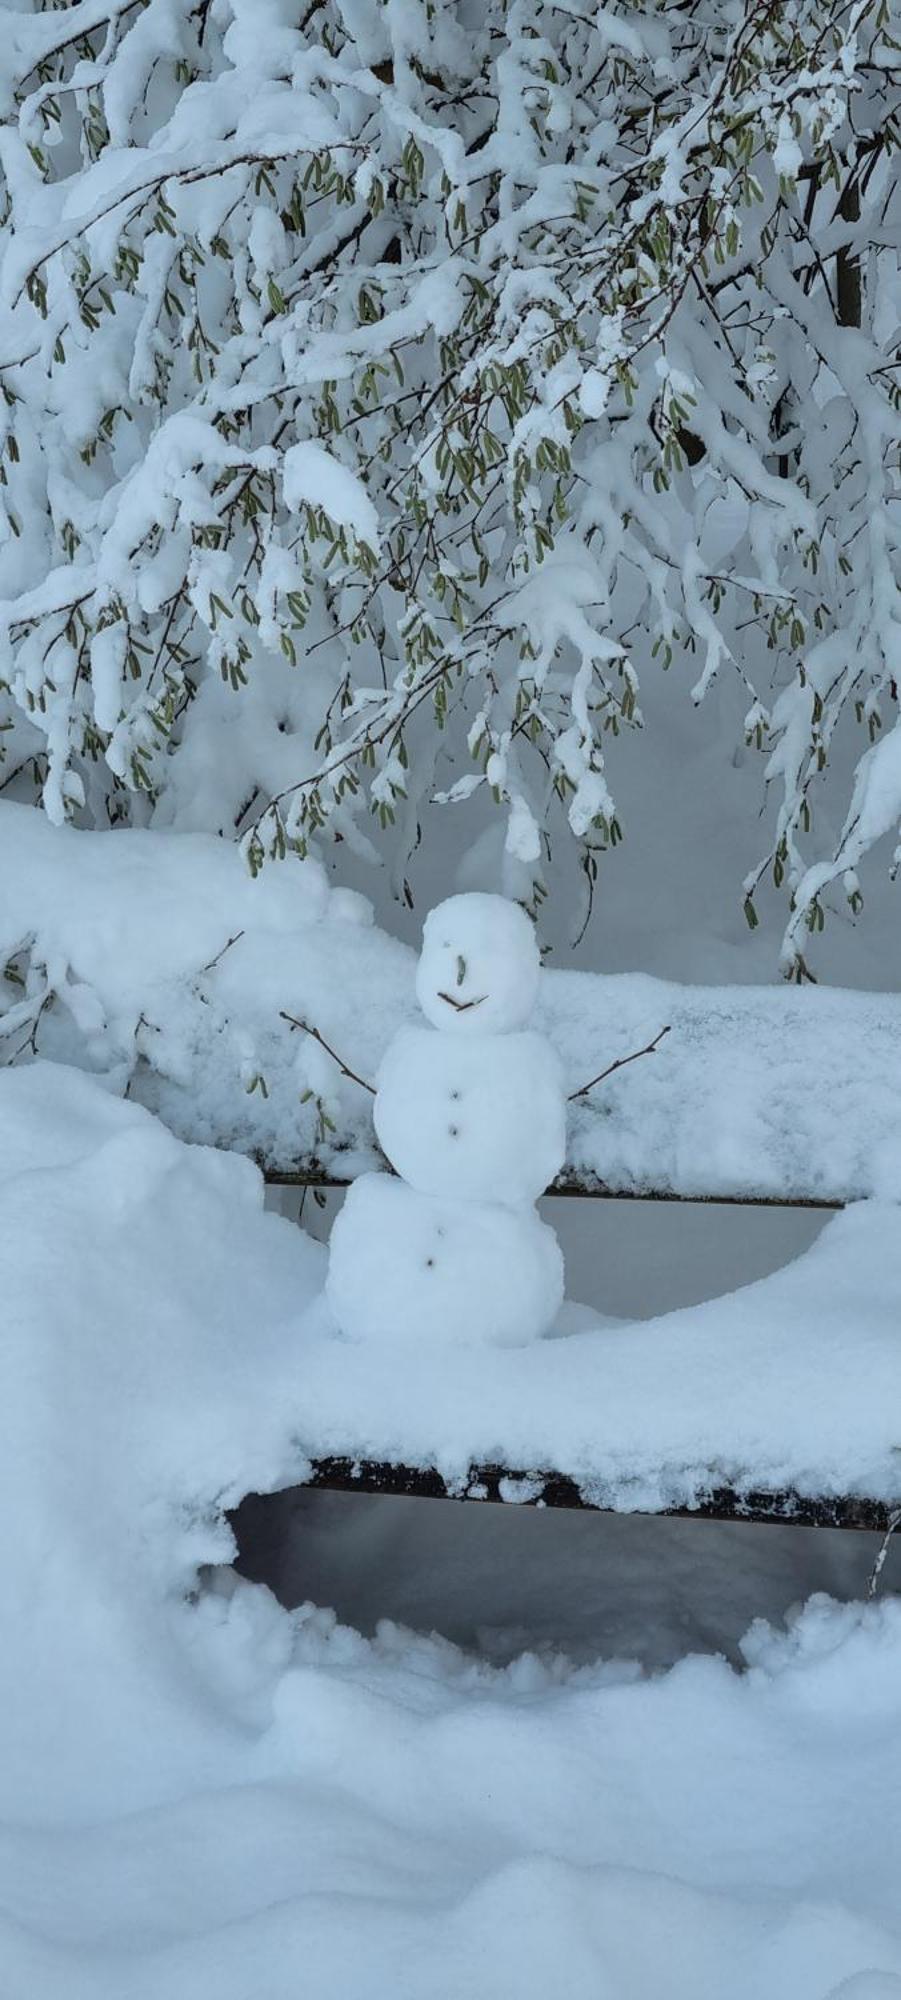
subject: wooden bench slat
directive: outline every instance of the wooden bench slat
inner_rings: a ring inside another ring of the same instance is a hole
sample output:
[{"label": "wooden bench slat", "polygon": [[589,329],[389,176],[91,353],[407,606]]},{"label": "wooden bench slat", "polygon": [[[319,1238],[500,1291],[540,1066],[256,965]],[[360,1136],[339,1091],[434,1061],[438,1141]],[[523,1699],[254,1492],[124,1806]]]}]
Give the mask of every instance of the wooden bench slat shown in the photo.
[{"label": "wooden bench slat", "polygon": [[[675,1191],[667,1187],[634,1188],[605,1183],[593,1176],[566,1169],[545,1191],[546,1197],[561,1197],[719,1206],[783,1208],[837,1212],[846,1205],[842,1198],[771,1193],[736,1194],[721,1192]],[[291,1168],[270,1164],[263,1158],[255,1156],[267,1185],[345,1191],[350,1184],[350,1177],[341,1177],[313,1156]],[[388,1174],[395,1172],[386,1161],[375,1162]]]},{"label": "wooden bench slat", "polygon": [[[742,1523],[760,1523],[863,1531],[885,1535],[897,1525],[901,1507],[901,1493],[896,1501],[872,1499],[864,1495],[805,1495],[793,1490],[736,1489],[727,1485],[714,1485],[691,1504],[629,1509],[614,1508],[582,1491],[572,1478],[549,1469],[532,1473],[495,1464],[472,1465],[464,1482],[449,1484],[436,1468],[333,1455],[314,1460],[304,1485],[311,1488],[382,1495],[581,1510],[603,1513],[633,1512],[648,1515]],[[230,1516],[240,1533],[240,1507]]]}]

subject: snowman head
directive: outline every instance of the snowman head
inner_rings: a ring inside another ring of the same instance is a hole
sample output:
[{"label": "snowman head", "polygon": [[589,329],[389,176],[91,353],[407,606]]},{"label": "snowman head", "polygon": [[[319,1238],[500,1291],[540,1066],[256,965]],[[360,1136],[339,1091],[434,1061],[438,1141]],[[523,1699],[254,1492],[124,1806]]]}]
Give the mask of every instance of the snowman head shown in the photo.
[{"label": "snowman head", "polygon": [[435,907],[426,920],[416,982],[417,997],[427,1019],[437,1028],[459,1034],[497,1033],[518,1028],[530,1015],[537,995],[540,959],[532,922],[518,905],[494,894],[470,893],[452,897]]}]

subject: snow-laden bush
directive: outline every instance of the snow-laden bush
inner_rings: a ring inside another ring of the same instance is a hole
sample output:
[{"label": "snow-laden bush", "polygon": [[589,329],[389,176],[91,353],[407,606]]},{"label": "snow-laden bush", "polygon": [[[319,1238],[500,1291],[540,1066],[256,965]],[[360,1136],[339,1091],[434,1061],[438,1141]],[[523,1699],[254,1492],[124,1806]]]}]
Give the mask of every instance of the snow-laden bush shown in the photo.
[{"label": "snow-laden bush", "polygon": [[[486,786],[506,810],[510,861],[539,896],[546,846],[561,823],[577,836],[589,895],[601,851],[620,835],[603,752],[620,728],[639,725],[638,667],[655,674],[688,648],[698,702],[721,669],[746,685],[746,730],[780,796],[768,850],[746,885],[748,916],[764,869],[794,894],[785,961],[796,969],[833,878],[857,901],[856,860],[901,810],[901,738],[893,731],[900,614],[888,461],[898,439],[891,195],[898,45],[887,0],[408,0],[80,0],[66,7],[3,12],[2,489],[0,719],[9,775],[32,768],[51,817],[212,827],[243,836],[251,866],[328,828],[368,853],[367,813],[397,825],[399,882],[426,797],[461,801]],[[854,798],[836,851],[813,823],[837,729],[861,730]]]}]

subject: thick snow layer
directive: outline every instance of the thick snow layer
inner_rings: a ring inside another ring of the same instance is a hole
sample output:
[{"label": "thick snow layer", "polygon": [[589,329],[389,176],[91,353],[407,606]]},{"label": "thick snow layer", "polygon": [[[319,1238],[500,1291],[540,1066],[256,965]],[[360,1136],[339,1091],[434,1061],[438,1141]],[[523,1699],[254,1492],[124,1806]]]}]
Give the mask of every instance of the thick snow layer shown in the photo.
[{"label": "thick snow layer", "polygon": [[521,1346],[544,1335],[552,1325],[564,1300],[563,1258],[553,1230],[528,1206],[518,1209],[496,1204],[456,1201],[428,1196],[384,1175],[364,1175],[354,1182],[332,1229],[327,1292],[339,1329],[352,1340],[394,1349],[394,1371],[404,1372],[396,1346],[413,1342],[418,1355],[440,1343],[450,1347]]},{"label": "thick snow layer", "polygon": [[[37,1021],[39,1050],[108,1074],[185,1137],[253,1151],[276,1169],[290,1169],[314,1153],[347,1178],[373,1162],[372,1099],[279,1016],[282,1009],[316,1027],[347,1064],[370,1083],[397,1027],[417,1019],[411,951],[366,922],[364,901],[328,888],[315,863],[271,864],[251,883],[234,848],[215,838],[154,832],[85,833],[51,826],[39,812],[0,802],[0,966],[31,939],[31,989],[0,981],[2,1046],[27,1054],[31,1029],[50,990],[58,996]],[[901,996],[818,988],[690,986],[641,974],[602,975],[545,969],[533,1023],[560,1050],[568,1090],[577,1090],[615,1059],[643,1046],[666,1023],[672,1030],[655,1055],[630,1065],[569,1107],[568,1159],[572,1168],[618,1189],[853,1199],[900,1185],[897,1152],[901,1127]],[[318,1098],[333,1126],[322,1145]]]},{"label": "thick snow layer", "polygon": [[412,1027],[399,1031],[377,1072],[378,1093],[374,1109],[374,1128],[387,1158],[406,1182],[422,1192],[465,1200],[521,1204],[536,1201],[565,1163],[566,1113],[561,1061],[547,1040],[529,1031],[466,1038],[446,1036],[433,1029]]},{"label": "thick snow layer", "polygon": [[[288,1615],[265,1591],[204,1567],[229,1557],[221,1509],[246,1488],[296,1479],[303,1470],[301,1433],[321,1396],[318,1341],[300,1321],[322,1275],[322,1255],[295,1228],[262,1211],[259,1178],[247,1163],[183,1147],[145,1113],[81,1074],[41,1063],[0,1077],[0,1260],[4,1305],[0,1360],[0,1497],[7,1529],[0,1568],[0,1987],[36,2000],[297,2000],[297,1992],[353,1994],[356,2000],[541,2000],[560,1989],[576,2000],[896,2000],[901,1993],[901,1604],[842,1607],[818,1597],[781,1632],[758,1623],[746,1637],[744,1674],[711,1657],[650,1678],[623,1660],[580,1667],[527,1655],[501,1671],[385,1623],[369,1642],[310,1606]],[[869,1260],[897,1282],[895,1211],[846,1214],[825,1233],[823,1265],[799,1265],[794,1318],[835,1283],[829,1241],[850,1269]],[[875,1362],[887,1340],[872,1277],[857,1271],[857,1308],[843,1315],[843,1344],[859,1378],[868,1377],[871,1436],[881,1438],[899,1388]],[[836,1379],[839,1314],[824,1321],[818,1373]],[[647,1330],[631,1330],[636,1369],[653,1419]],[[848,1393],[841,1415],[860,1443],[863,1401]],[[732,1349],[732,1402],[746,1400],[748,1384]],[[502,1358],[527,1378],[536,1351]],[[657,1328],[655,1369],[677,1329]],[[688,1340],[690,1372],[714,1349]],[[788,1411],[798,1399],[786,1353]],[[330,1345],[338,1373],[351,1351]]]},{"label": "thick snow layer", "polygon": [[537,1022],[564,1050],[573,1077],[577,1050],[581,1084],[618,1056],[642,1047],[664,1023],[672,1030],[655,1054],[634,1064],[570,1107],[568,1158],[572,1167],[622,1190],[653,1188],[701,1196],[721,1193],[852,1200],[899,1185],[894,1163],[901,1124],[901,997],[812,988],[695,987],[629,974],[607,978],[585,973],[559,973],[550,977],[547,1005]]},{"label": "thick snow layer", "polygon": [[[295,1227],[263,1212],[260,1176],[250,1162],[206,1149],[186,1148],[144,1110],[110,1095],[97,1081],[61,1066],[41,1064],[0,1073],[0,1510],[8,1526],[0,1569],[0,1725],[4,1734],[0,1812],[33,1821],[87,1817],[140,1793],[148,1799],[171,1796],[181,1757],[199,1785],[215,1779],[222,1726],[201,1699],[185,1638],[183,1598],[200,1564],[228,1561],[231,1538],[220,1511],[254,1484],[272,1485],[296,1475],[300,1460],[293,1438],[301,1400],[299,1352],[292,1320],[323,1282],[324,1253]],[[253,1676],[265,1675],[268,1640],[263,1630],[257,1664],[247,1658],[246,1706],[254,1710]],[[12,1981],[0,1947],[0,1989]],[[8,1888],[7,1870],[0,1866],[0,1905]]]},{"label": "thick snow layer", "polygon": [[495,895],[468,893],[449,898],[435,907],[426,919],[416,978],[416,994],[427,1020],[437,1028],[461,1037],[516,1029],[529,1019],[539,988],[540,960],[534,929],[524,911],[516,904]]},{"label": "thick snow layer", "polygon": [[258,1179],[246,1164],[184,1149],[141,1111],[64,1068],[37,1066],[0,1078],[4,1332],[0,1347],[4,1545],[0,1576],[0,1769],[0,1985],[36,2000],[295,2000],[299,1990],[399,2000],[543,2000],[564,1982],[568,2000],[762,2000],[885,2000],[900,1991],[901,1605],[839,1606],[819,1597],[782,1632],[756,1625],[746,1639],[744,1676],[711,1657],[647,1679],[626,1661],[574,1668],[530,1655],[500,1671],[386,1624],[368,1641],[312,1608],[282,1613],[263,1589],[195,1574],[229,1554],[220,1508],[243,1489],[297,1476],[311,1357],[297,1320],[320,1275],[320,1257],[298,1232],[261,1211]]},{"label": "thick snow layer", "polygon": [[[251,878],[235,846],[211,836],[152,831],[84,832],[52,827],[37,810],[0,803],[0,968],[18,953],[17,970],[29,973],[27,987],[0,979],[2,1051],[28,1053],[29,1034],[38,1017],[40,1052],[105,1073],[114,1087],[146,1100],[185,1136],[290,1160],[313,1150],[319,1118],[315,1097],[371,1150],[370,1099],[329,1061],[311,1077],[310,1064],[322,1051],[280,1018],[280,1009],[308,1019],[353,1061],[374,1069],[407,996],[412,1008],[412,956],[393,941],[368,929],[371,913],[362,897],[329,888],[319,863],[290,860]],[[366,1008],[360,1008],[360,979],[371,983]],[[57,996],[52,1010],[41,1011],[50,992]]]}]

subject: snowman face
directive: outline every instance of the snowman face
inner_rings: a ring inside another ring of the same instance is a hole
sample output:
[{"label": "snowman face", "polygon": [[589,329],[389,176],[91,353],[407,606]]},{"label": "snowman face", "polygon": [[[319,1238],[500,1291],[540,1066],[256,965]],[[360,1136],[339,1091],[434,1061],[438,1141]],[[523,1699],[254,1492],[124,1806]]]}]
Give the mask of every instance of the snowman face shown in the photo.
[{"label": "snowman face", "polygon": [[519,906],[499,896],[473,893],[451,898],[436,907],[426,920],[416,983],[417,996],[425,1016],[436,1027],[459,1035],[502,1032],[519,1027],[531,1013],[537,993],[540,959],[532,923]]}]

